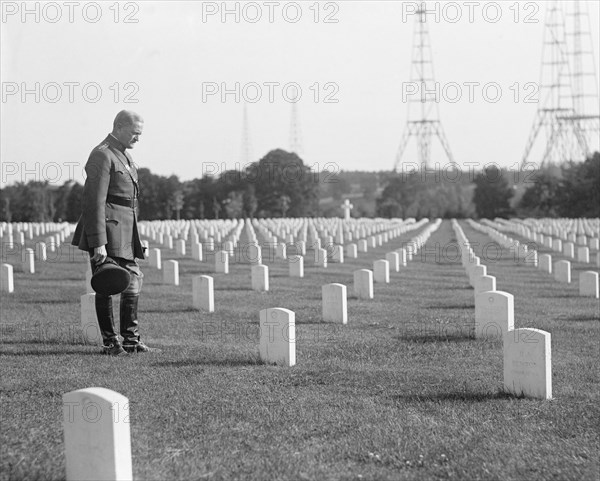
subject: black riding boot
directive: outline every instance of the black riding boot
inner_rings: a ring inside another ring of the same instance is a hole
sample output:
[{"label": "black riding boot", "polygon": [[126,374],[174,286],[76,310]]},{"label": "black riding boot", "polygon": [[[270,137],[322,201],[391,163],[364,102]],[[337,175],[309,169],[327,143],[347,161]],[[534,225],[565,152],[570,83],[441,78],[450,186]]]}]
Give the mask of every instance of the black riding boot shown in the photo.
[{"label": "black riding boot", "polygon": [[120,303],[120,332],[123,339],[123,345],[128,344],[130,345],[139,343],[138,321],[137,317],[139,294],[128,294],[122,293]]},{"label": "black riding boot", "polygon": [[108,355],[119,356],[127,354],[122,347],[114,330],[114,321],[112,301],[112,296],[106,296],[96,293],[95,298],[95,308],[103,342],[103,352]]},{"label": "black riding boot", "polygon": [[96,293],[95,296],[95,308],[103,343],[106,346],[118,342],[118,337],[114,329],[114,321],[113,314],[112,299],[110,296],[106,296]]}]

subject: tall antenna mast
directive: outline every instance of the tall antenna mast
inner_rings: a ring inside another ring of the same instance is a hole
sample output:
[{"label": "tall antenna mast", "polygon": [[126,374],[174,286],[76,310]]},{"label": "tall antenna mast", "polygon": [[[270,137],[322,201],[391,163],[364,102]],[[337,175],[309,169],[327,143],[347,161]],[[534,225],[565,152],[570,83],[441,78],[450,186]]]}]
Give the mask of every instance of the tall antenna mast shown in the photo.
[{"label": "tall antenna mast", "polygon": [[[411,82],[420,88],[420,98],[408,98],[408,117],[394,165],[394,170],[398,170],[404,153],[410,138],[416,136],[418,159],[420,164],[426,167],[430,165],[431,147],[431,140],[433,136],[437,137],[449,161],[454,162],[439,116],[438,95],[439,89],[435,81],[430,39],[426,19],[427,12],[425,2],[422,2],[419,9],[415,13],[415,28],[413,34],[413,48],[411,64]],[[415,104],[420,104],[420,108],[414,109]]]},{"label": "tall antenna mast", "polygon": [[252,159],[252,150],[249,131],[249,125],[247,107],[246,101],[243,106],[243,120],[242,131],[241,154],[241,159],[242,165],[247,165],[251,163]]},{"label": "tall antenna mast", "polygon": [[291,104],[291,112],[290,129],[289,146],[290,152],[296,153],[297,155],[301,155],[303,152],[302,137],[300,125],[298,115],[297,105],[299,100],[298,92],[297,91]]},{"label": "tall antenna mast", "polygon": [[[541,157],[540,166],[548,164],[557,165],[569,160],[583,160],[591,154],[591,144],[598,135],[600,123],[598,113],[598,90],[588,12],[583,13],[578,0],[568,2],[572,8],[572,27],[568,30],[566,10],[560,1],[554,0],[546,12],[544,31],[538,107],[522,160],[522,168],[529,160],[532,150],[541,131],[545,132],[546,144]],[[589,106],[593,106],[593,113]]]}]

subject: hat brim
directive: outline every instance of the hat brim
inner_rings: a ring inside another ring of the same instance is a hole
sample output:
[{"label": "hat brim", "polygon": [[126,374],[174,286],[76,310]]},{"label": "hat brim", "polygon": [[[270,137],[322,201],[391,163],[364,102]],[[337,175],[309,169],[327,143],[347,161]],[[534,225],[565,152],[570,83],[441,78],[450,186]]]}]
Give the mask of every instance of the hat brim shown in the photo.
[{"label": "hat brim", "polygon": [[130,275],[127,270],[117,265],[110,263],[106,263],[97,268],[91,279],[91,285],[94,291],[100,294],[107,296],[118,294],[125,290],[130,283]]}]

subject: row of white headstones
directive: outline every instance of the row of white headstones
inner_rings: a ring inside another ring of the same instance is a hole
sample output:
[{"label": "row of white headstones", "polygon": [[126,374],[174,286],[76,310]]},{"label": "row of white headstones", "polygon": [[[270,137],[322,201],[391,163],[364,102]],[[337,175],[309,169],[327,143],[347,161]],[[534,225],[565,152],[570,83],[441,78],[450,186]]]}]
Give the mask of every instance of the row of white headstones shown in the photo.
[{"label": "row of white headstones", "polygon": [[499,219],[497,222],[486,221],[486,224],[500,231],[506,231],[515,233],[529,240],[535,245],[541,245],[563,255],[580,263],[593,263],[592,256],[595,256],[595,261],[596,267],[600,267],[600,239],[598,236],[598,229],[594,232],[586,225],[588,235],[569,231],[566,227],[553,225],[544,227],[537,224],[534,226],[529,225],[524,221],[513,220],[509,221]]},{"label": "row of white headstones", "polygon": [[[488,221],[485,226],[470,221],[471,225],[477,229],[487,234],[502,245],[513,250],[517,259],[523,259],[525,264],[540,268],[544,272],[554,275],[555,280],[565,283],[571,283],[572,279],[571,273],[572,269],[572,262],[565,259],[552,262],[552,254],[542,254],[538,256],[537,250],[499,232],[496,228],[502,228],[502,224],[498,224]],[[561,239],[554,239],[548,235],[539,234],[522,229],[517,226],[504,223],[504,229],[515,232],[531,240],[536,247],[538,243],[574,260],[574,243],[568,242],[563,247]],[[599,274],[594,271],[584,271],[579,274],[579,296],[599,298]],[[598,238],[588,239],[586,236],[578,236],[578,242],[587,244],[589,240],[589,245],[578,245],[577,263],[590,264],[590,247],[596,251],[597,266],[600,267],[600,252],[598,252]],[[570,239],[574,237],[574,233],[565,234],[565,238]]]},{"label": "row of white headstones", "polygon": [[[57,261],[63,255],[59,250],[61,245],[71,237],[73,226],[67,223],[4,223],[0,223],[0,241],[3,261],[16,256],[19,269],[28,274],[34,274],[36,260],[40,262]],[[14,265],[6,262],[0,265],[0,291],[7,293],[14,292]],[[44,241],[37,241],[33,248],[27,247],[30,241],[39,236],[46,236]]]},{"label": "row of white headstones", "polygon": [[[360,269],[353,272],[353,287],[355,296],[360,299],[374,299],[373,283],[390,283],[390,270],[397,272],[409,262],[442,221],[438,219],[399,249],[387,253],[384,259],[374,260],[372,270]],[[347,286],[338,282],[322,286],[322,315],[324,321],[347,323]],[[429,220],[424,219],[416,223],[412,220],[399,226],[394,222],[390,231],[372,235],[367,231],[368,238],[359,240],[358,244],[352,243],[345,246],[346,256],[353,258],[358,257],[358,251],[362,253],[382,245],[403,234],[424,226]],[[253,227],[249,224],[247,233],[252,242],[244,246],[250,253],[245,257],[250,260],[251,287],[255,291],[262,292],[269,291],[269,266],[262,264],[262,251]],[[83,336],[86,343],[96,344],[100,341],[94,306],[94,294],[90,286],[91,272],[88,267],[86,278],[87,293],[81,299],[81,321]],[[304,277],[304,257],[306,246],[304,241],[297,241],[292,244],[297,254],[286,255],[286,244],[280,242],[266,229],[262,229],[262,237],[268,239],[271,246],[275,245],[278,257],[287,261],[289,277]],[[271,339],[274,330],[280,333],[280,338],[296,338],[289,333],[293,328],[294,313],[284,308],[274,308],[260,312],[267,330],[261,328],[261,332],[269,333]],[[192,308],[214,313],[214,276],[199,275],[192,278]],[[150,265],[163,271],[163,284],[179,286],[179,260],[161,261],[162,254],[160,249],[152,247],[149,251]],[[344,264],[344,246],[332,245],[333,249],[319,248],[321,238],[315,238],[312,243],[314,247],[314,265],[326,269],[328,261]],[[281,339],[262,342],[265,360],[293,365],[289,348],[284,342],[282,352],[288,353],[286,358],[272,360],[274,347]],[[214,273],[228,275],[231,253],[223,250],[214,253]],[[192,259],[203,260],[203,246],[194,233],[192,248]],[[178,255],[185,255],[185,239],[180,239],[174,244],[183,246],[177,249]],[[280,328],[273,329],[274,322],[281,322]],[[328,235],[324,233],[324,243],[329,241]]]},{"label": "row of white headstones", "polygon": [[600,218],[593,219],[587,218],[572,219],[566,218],[557,219],[551,218],[544,218],[538,219],[528,218],[523,220],[517,219],[512,219],[509,221],[502,221],[520,224],[526,228],[545,235],[549,235],[573,242],[578,238],[582,236],[586,236],[590,238],[598,237],[600,228]]},{"label": "row of white headstones", "polygon": [[[67,464],[67,479],[132,479],[131,449],[128,419],[128,400],[118,393],[102,388],[90,388],[64,394],[64,429]],[[476,304],[475,337],[497,336],[496,328],[500,327],[504,337],[504,379],[506,391],[542,398],[551,398],[550,334],[534,329],[514,329],[514,300],[511,294],[495,290],[495,279],[489,279],[469,245],[463,232],[462,262],[469,274],[471,284],[475,287]],[[285,308],[270,308],[260,311],[261,336],[259,342],[259,354],[265,362],[293,366],[295,362],[295,313]],[[412,240],[407,247],[387,254],[385,260],[375,261],[373,271],[362,269],[354,272],[354,292],[358,298],[373,299],[373,282],[389,282],[389,267],[397,270],[415,255],[439,225],[439,219]],[[323,319],[335,322],[347,323],[346,285],[341,284],[323,285]],[[213,279],[209,276],[199,276],[193,280],[194,307],[214,311]],[[97,329],[92,293],[82,296],[82,328],[90,327],[90,315],[93,311],[93,326]],[[166,261],[163,277],[164,282],[175,284],[178,277],[177,260]],[[219,251],[215,257],[215,272],[229,272],[221,267],[230,255],[228,251]],[[268,281],[252,283],[259,290],[268,289]],[[251,268],[263,273],[269,267],[255,263]],[[367,247],[378,245],[378,238],[367,240]],[[457,223],[453,223],[458,239],[462,231]],[[293,258],[302,257],[297,255],[287,258],[291,265]],[[322,259],[315,255],[315,261]],[[263,236],[269,229],[265,228]]]},{"label": "row of white headstones", "polygon": [[[63,420],[67,473],[67,480],[97,479],[132,480],[131,446],[129,421],[129,402],[127,398],[116,392],[101,387],[94,387],[66,393],[63,397],[64,416]],[[295,312],[284,308],[270,308],[260,311],[259,355],[265,363],[291,367],[296,364],[295,340]],[[374,271],[363,269],[354,271],[354,291],[358,298],[370,299],[374,297],[373,282],[389,282],[390,264],[396,271],[410,261],[441,223],[439,219],[410,240],[407,247],[387,254],[385,260],[374,261]],[[334,283],[322,287],[322,309],[324,321],[348,323],[346,285]],[[213,281],[212,276],[195,276],[193,280],[194,307],[212,312],[214,308]],[[418,223],[408,223],[400,228],[396,227],[385,237],[370,236],[363,252],[367,252],[368,246],[375,247],[388,240],[426,224],[428,220]],[[89,332],[96,324],[90,323],[95,315],[93,308],[93,292],[82,296],[82,327]],[[169,260],[164,263],[164,282],[177,285],[178,273],[177,260]],[[253,286],[258,290],[268,289],[268,282],[254,280],[254,272],[264,273],[267,266],[255,263],[252,267],[253,273]],[[228,259],[227,251],[219,251],[215,257],[215,272],[228,273],[222,269],[222,259]],[[295,255],[293,260],[288,258],[289,264],[298,264],[300,255]],[[316,259],[320,262],[328,256],[317,254]],[[338,262],[343,262],[343,258],[338,258]]]},{"label": "row of white headstones", "polygon": [[[514,296],[508,292],[496,290],[496,277],[487,275],[487,268],[475,254],[468,239],[457,222],[453,220],[453,228],[461,249],[462,263],[466,270],[471,285],[475,291],[475,338],[501,338],[503,342],[503,385],[506,392],[517,395],[543,399],[552,399],[551,351],[551,334],[538,329],[526,328],[514,329]],[[475,227],[476,222],[470,224]]]},{"label": "row of white headstones", "polygon": [[[468,245],[468,240],[457,223],[453,225],[457,236],[467,247],[463,254],[469,257],[467,269],[471,285],[475,288],[476,320],[476,337],[495,337],[500,333],[503,339],[504,357],[504,387],[508,392],[547,399],[552,397],[550,333],[531,328],[514,329],[514,296],[504,291],[496,291],[496,278],[487,274],[487,266],[481,264],[480,260]],[[552,257],[548,254],[538,256],[536,251],[493,228],[498,227],[515,232],[535,242],[540,242],[539,233],[531,232],[509,223],[485,221],[485,225],[469,220],[471,227],[490,236],[504,248],[513,249],[517,260],[523,260],[525,265],[539,267],[542,272],[553,273]],[[581,296],[599,298],[600,291],[598,272],[586,271],[580,274],[579,283],[579,292]],[[554,262],[554,276],[557,281],[567,283],[571,282],[571,262],[564,260]],[[561,246],[551,239],[547,244],[561,252]],[[589,256],[580,256],[581,262],[589,262]],[[574,233],[567,233],[564,237],[568,240],[573,238]],[[597,249],[597,244],[591,239],[591,247]],[[584,244],[587,240],[580,236],[578,240]]]}]

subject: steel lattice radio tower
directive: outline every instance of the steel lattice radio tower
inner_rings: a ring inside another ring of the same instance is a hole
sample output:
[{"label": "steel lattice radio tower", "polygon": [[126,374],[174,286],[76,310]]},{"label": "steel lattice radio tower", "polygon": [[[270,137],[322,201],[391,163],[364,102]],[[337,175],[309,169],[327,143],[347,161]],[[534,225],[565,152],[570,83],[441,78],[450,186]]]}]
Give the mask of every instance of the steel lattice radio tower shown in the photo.
[{"label": "steel lattice radio tower", "polygon": [[599,137],[600,118],[598,114],[598,91],[593,44],[589,24],[589,15],[587,11],[583,12],[578,0],[563,2],[554,0],[546,12],[544,31],[538,108],[522,159],[522,167],[526,166],[537,139],[543,131],[547,140],[540,161],[540,167],[548,164],[557,165],[567,161],[583,160],[591,155],[594,141]]},{"label": "steel lattice radio tower", "polygon": [[302,138],[299,120],[298,115],[297,104],[299,100],[298,95],[296,94],[291,104],[290,134],[289,141],[289,146],[290,152],[295,153],[300,156],[303,152]]},{"label": "steel lattice radio tower", "polygon": [[249,130],[249,125],[247,107],[247,103],[244,103],[243,110],[242,138],[241,147],[241,153],[240,157],[241,159],[242,165],[248,165],[252,160],[252,149]]},{"label": "steel lattice radio tower", "polygon": [[430,39],[426,19],[427,12],[424,1],[415,13],[415,28],[413,34],[413,46],[411,66],[411,82],[419,87],[420,93],[419,98],[409,97],[408,102],[408,117],[399,148],[393,170],[397,170],[401,163],[404,152],[411,137],[416,137],[419,164],[426,167],[430,165],[431,145],[431,140],[433,136],[437,137],[449,161],[454,162],[452,154],[439,118],[438,98],[439,88],[436,84],[434,74]]}]

